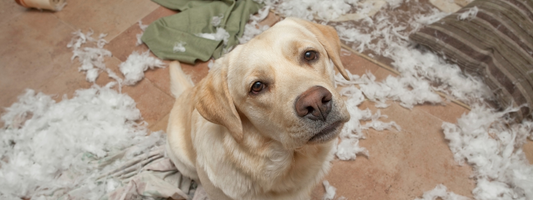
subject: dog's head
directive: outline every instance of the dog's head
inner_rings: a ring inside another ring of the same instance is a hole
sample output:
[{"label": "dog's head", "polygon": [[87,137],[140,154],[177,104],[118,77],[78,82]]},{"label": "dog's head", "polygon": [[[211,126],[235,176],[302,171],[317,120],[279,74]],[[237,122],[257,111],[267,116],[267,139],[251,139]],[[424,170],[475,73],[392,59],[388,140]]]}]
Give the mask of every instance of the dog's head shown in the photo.
[{"label": "dog's head", "polygon": [[255,128],[264,136],[281,143],[285,148],[292,149],[308,144],[328,142],[337,136],[345,122],[349,120],[349,115],[343,101],[334,87],[334,65],[346,79],[347,75],[340,59],[340,42],[335,30],[331,27],[313,23],[298,19],[289,18],[282,21],[247,43],[237,47],[231,52],[217,61],[206,78],[199,83],[196,98],[196,108],[203,117],[212,122],[225,126],[237,141],[242,140],[245,136],[242,131],[251,128]]}]

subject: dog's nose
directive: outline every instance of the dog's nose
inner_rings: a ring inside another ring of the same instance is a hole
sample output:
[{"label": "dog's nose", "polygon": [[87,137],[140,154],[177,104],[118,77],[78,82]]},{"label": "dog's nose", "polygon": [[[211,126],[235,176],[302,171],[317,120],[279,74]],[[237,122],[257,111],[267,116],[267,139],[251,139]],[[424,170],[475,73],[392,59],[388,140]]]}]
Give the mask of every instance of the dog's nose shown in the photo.
[{"label": "dog's nose", "polygon": [[332,94],[325,88],[321,86],[315,86],[302,93],[296,100],[295,109],[298,116],[307,118],[313,120],[320,120],[325,121],[328,115],[331,110],[331,106]]}]

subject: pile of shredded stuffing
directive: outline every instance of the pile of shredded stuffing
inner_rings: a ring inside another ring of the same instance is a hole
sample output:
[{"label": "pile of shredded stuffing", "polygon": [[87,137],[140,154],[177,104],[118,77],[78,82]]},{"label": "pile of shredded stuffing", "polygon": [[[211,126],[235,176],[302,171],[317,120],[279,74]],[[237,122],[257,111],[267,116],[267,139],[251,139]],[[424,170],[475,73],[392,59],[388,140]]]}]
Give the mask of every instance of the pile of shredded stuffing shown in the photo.
[{"label": "pile of shredded stuffing", "polygon": [[124,84],[129,85],[133,85],[139,81],[144,77],[144,73],[147,69],[162,68],[166,66],[162,61],[157,58],[153,57],[149,55],[149,51],[143,52],[145,53],[140,54],[136,50],[128,56],[127,60],[119,65],[120,72],[125,76]]},{"label": "pile of shredded stuffing", "polygon": [[[120,181],[106,178],[99,178],[98,175],[103,173],[139,154],[147,152],[153,147],[161,145],[166,140],[161,132],[149,133],[134,100],[125,94],[121,94],[109,87],[113,85],[102,87],[94,86],[88,89],[77,90],[75,96],[71,99],[65,98],[59,102],[54,101],[51,96],[29,90],[19,98],[18,102],[14,103],[1,118],[5,125],[0,131],[0,199],[18,199],[22,198],[41,199],[55,199],[59,198],[82,199],[99,199],[119,186]],[[118,156],[124,157],[110,163],[106,162]]]},{"label": "pile of shredded stuffing", "polygon": [[[95,33],[91,30],[84,34],[79,30],[73,33],[74,36],[67,47],[73,49],[72,61],[77,57],[81,65],[79,68],[80,71],[85,71],[87,81],[94,83],[98,77],[101,71],[105,71],[109,77],[115,80],[119,85],[119,92],[123,84],[130,85],[134,85],[144,77],[144,72],[148,69],[161,68],[165,67],[165,64],[157,58],[150,56],[148,51],[141,54],[135,51],[130,54],[125,62],[122,63],[118,66],[120,71],[124,77],[124,79],[119,76],[105,64],[105,58],[112,56],[111,52],[103,47],[108,42],[103,38],[108,34],[101,34],[97,40],[91,36]],[[143,31],[148,25],[143,25],[141,21],[137,22]],[[96,45],[96,47],[82,47],[82,45]],[[137,35],[138,40],[142,35],[142,33]],[[137,40],[137,45],[139,44]]]}]

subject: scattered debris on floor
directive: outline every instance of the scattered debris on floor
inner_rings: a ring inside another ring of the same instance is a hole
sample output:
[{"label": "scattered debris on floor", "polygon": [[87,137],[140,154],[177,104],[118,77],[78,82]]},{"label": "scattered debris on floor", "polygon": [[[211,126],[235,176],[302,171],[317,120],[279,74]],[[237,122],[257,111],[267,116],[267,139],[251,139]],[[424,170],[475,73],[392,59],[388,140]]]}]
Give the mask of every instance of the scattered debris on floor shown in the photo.
[{"label": "scattered debris on floor", "polygon": [[97,181],[98,175],[150,150],[153,146],[159,146],[166,141],[163,132],[155,132],[150,134],[133,99],[110,88],[112,84],[105,87],[94,86],[88,89],[77,90],[75,96],[71,99],[65,98],[59,102],[55,102],[50,96],[30,90],[19,97],[19,101],[7,109],[7,113],[3,114],[2,119],[5,125],[0,131],[0,167],[0,199],[18,199],[22,198],[41,199],[56,199],[62,197],[67,197],[77,199],[98,199],[115,189],[120,182],[107,178]]},{"label": "scattered debris on floor", "polygon": [[417,198],[414,200],[435,200],[439,199],[446,200],[469,200],[469,198],[459,195],[456,194],[452,192],[447,191],[447,187],[441,184],[439,184],[432,190],[426,192],[425,191],[421,198]]},{"label": "scattered debris on floor", "polygon": [[346,198],[342,196],[336,199],[334,199],[336,194],[336,189],[332,186],[330,185],[328,181],[323,181],[323,183],[325,190],[326,191],[324,195],[323,200],[345,200]]},{"label": "scattered debris on floor", "polygon": [[124,84],[129,85],[134,85],[144,77],[144,72],[149,69],[162,68],[166,66],[162,61],[157,58],[150,56],[148,51],[141,53],[135,51],[129,55],[126,61],[121,63],[119,66],[120,71],[124,75],[125,79],[124,80]]},{"label": "scattered debris on floor", "polygon": [[149,25],[146,25],[142,24],[142,23],[141,19],[138,23],[139,27],[140,28],[142,32],[136,35],[137,40],[136,45],[138,46],[144,43],[142,41],[141,39],[143,34],[145,30],[148,26]]},{"label": "scattered debris on floor", "polygon": [[[80,71],[85,71],[87,81],[94,83],[98,77],[101,71],[107,72],[110,77],[121,83],[122,81],[113,71],[106,67],[105,61],[105,57],[111,57],[112,53],[108,50],[103,48],[108,42],[103,38],[107,36],[107,34],[100,34],[97,39],[93,38],[94,31],[90,30],[85,34],[80,30],[73,33],[74,36],[70,42],[67,46],[68,48],[72,48],[73,54],[71,58],[73,60],[77,57],[81,65],[79,68]],[[89,47],[82,47],[82,45],[89,45]]]},{"label": "scattered debris on floor", "polygon": [[[350,75],[350,80],[335,78],[341,94],[347,97],[346,103],[352,118],[343,128],[335,155],[342,160],[355,160],[357,155],[369,156],[371,152],[359,145],[359,140],[365,138],[365,130],[371,128],[378,130],[402,130],[394,121],[382,122],[387,117],[379,111],[361,110],[357,107],[367,98],[379,108],[387,107],[387,100],[397,101],[406,109],[425,103],[439,104],[448,102],[435,93],[440,91],[451,98],[463,101],[472,107],[471,111],[459,118],[457,124],[443,123],[442,129],[458,164],[466,162],[474,168],[472,177],[477,184],[472,193],[475,199],[533,199],[533,166],[529,164],[521,148],[528,138],[533,140],[533,121],[515,122],[509,114],[519,108],[508,108],[502,112],[478,104],[493,97],[491,91],[479,78],[463,74],[458,66],[447,62],[438,55],[412,45],[408,36],[425,25],[435,22],[450,14],[412,1],[393,0],[376,4],[354,0],[314,1],[298,1],[258,0],[267,6],[244,27],[244,35],[238,40],[243,43],[269,28],[257,24],[266,17],[270,9],[287,17],[292,16],[325,23],[331,20],[343,42],[356,50],[372,57],[385,57],[392,60],[391,64],[399,73],[397,77],[390,76],[379,83],[371,73],[360,75]],[[97,199],[123,186],[124,182],[112,176],[108,179],[98,179],[98,174],[104,174],[137,156],[150,155],[160,158],[159,154],[149,154],[164,142],[164,134],[157,132],[149,134],[133,99],[112,89],[113,83],[103,87],[95,86],[91,88],[77,91],[75,97],[56,102],[49,96],[29,90],[19,98],[18,102],[12,105],[2,117],[5,127],[0,130],[0,179],[8,181],[0,181],[0,197],[7,199],[24,198],[54,198],[66,196],[77,199]],[[149,56],[147,51],[141,54],[134,52],[119,68],[126,78],[122,79],[105,65],[105,58],[111,56],[110,52],[103,48],[106,43],[103,33],[96,39],[91,30],[85,34],[78,30],[68,47],[73,49],[72,59],[78,58],[81,64],[80,71],[85,71],[88,81],[95,82],[100,72],[104,71],[119,84],[133,84],[142,79],[145,70],[163,66],[161,61]],[[467,198],[447,190],[446,186],[439,184],[434,189],[423,194],[421,200],[435,199],[462,200]],[[227,35],[222,30],[214,29],[213,33],[204,36],[212,40],[224,41]],[[323,199],[334,199],[336,194],[335,187],[324,181],[325,193]],[[185,43],[168,43],[173,52],[186,51]],[[352,13],[368,13],[353,20],[336,20]],[[466,20],[477,14],[478,10],[473,9],[462,14],[459,19]],[[213,25],[219,25],[221,18],[217,15],[210,19]],[[411,12],[405,12],[396,8],[409,5]],[[145,26],[139,21],[139,26],[144,30]],[[377,6],[381,11],[372,12]],[[141,170],[136,164],[134,170]]]},{"label": "scattered debris on floor", "polygon": [[527,138],[533,139],[533,121],[526,120],[521,123],[514,123],[514,119],[509,117],[509,114],[518,110],[518,108],[508,108],[507,110],[498,112],[496,110],[479,105],[475,105],[471,111],[459,118],[457,124],[444,122],[442,126],[445,136],[449,143],[450,148],[454,154],[454,160],[462,165],[465,161],[473,167],[473,176],[476,180],[477,184],[476,188],[473,190],[473,194],[476,199],[533,199],[533,167],[526,158],[522,148]]}]

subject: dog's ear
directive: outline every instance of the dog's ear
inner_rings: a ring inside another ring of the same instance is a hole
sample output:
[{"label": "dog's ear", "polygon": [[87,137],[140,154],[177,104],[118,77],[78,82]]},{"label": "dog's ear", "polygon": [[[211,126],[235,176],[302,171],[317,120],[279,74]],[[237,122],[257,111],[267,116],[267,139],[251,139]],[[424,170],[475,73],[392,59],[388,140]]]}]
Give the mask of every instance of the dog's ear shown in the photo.
[{"label": "dog's ear", "polygon": [[349,77],[341,61],[340,57],[340,53],[341,49],[340,40],[336,31],[333,27],[319,24],[310,22],[305,20],[294,18],[287,18],[294,21],[302,25],[316,36],[319,41],[324,47],[328,55],[333,62],[337,69],[346,80],[349,80]]},{"label": "dog's ear", "polygon": [[227,57],[222,57],[215,62],[215,66],[211,70],[211,71],[197,86],[195,97],[195,107],[202,116],[210,122],[222,125],[226,127],[235,139],[240,142],[243,138],[243,130],[242,123],[232,98],[229,92],[227,78],[228,68]]}]

